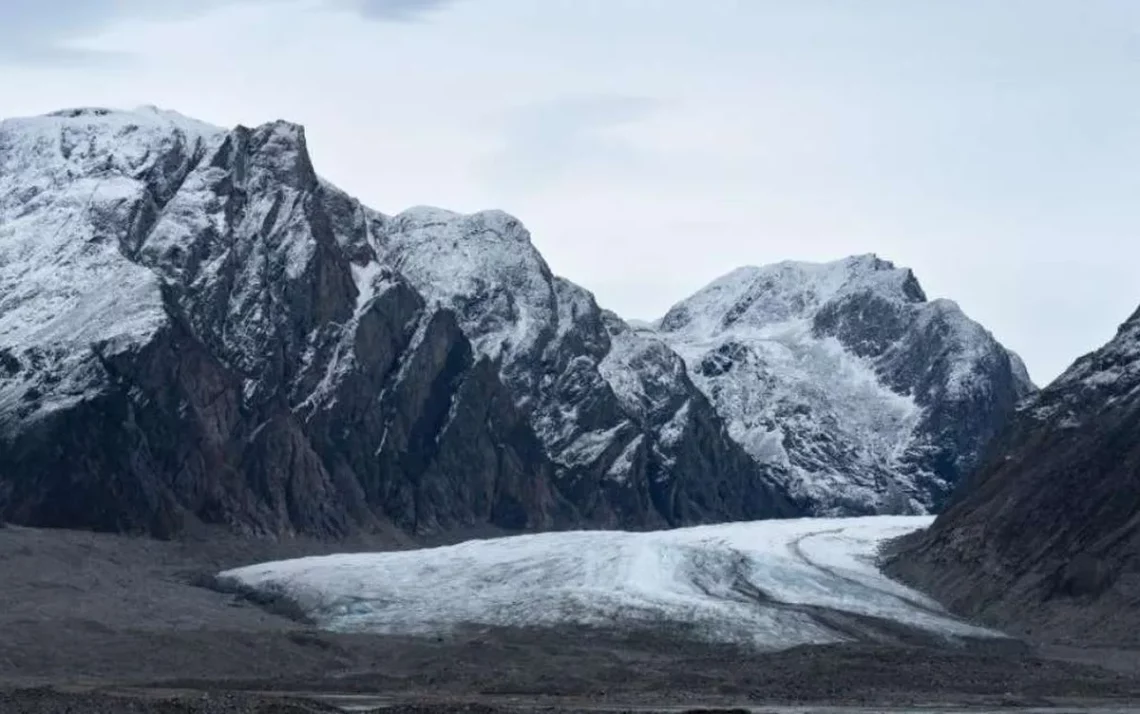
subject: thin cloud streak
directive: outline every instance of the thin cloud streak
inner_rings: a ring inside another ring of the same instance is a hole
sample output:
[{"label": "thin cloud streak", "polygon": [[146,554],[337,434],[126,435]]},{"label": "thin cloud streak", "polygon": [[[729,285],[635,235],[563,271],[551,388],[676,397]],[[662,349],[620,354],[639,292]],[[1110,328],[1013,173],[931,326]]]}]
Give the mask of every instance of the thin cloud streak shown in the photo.
[{"label": "thin cloud streak", "polygon": [[457,2],[459,0],[349,0],[344,3],[361,13],[364,17],[375,20],[393,22],[412,22],[421,21]]}]

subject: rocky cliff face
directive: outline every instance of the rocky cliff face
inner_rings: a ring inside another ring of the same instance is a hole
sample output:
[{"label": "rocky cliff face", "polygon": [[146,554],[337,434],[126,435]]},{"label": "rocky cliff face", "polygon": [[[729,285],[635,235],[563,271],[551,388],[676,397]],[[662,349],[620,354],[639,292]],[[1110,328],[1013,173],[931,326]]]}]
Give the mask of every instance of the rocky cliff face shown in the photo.
[{"label": "rocky cliff face", "polygon": [[961,477],[976,466],[983,449],[1020,400],[1035,390],[1020,360],[949,300],[928,301],[912,272],[868,254],[828,264],[790,263],[734,271],[674,307],[656,324],[658,337],[683,356],[697,385],[728,423],[730,433],[757,462],[773,466],[795,498],[817,514],[840,515],[882,512],[921,512],[938,509]]},{"label": "rocky cliff face", "polygon": [[1069,370],[1021,407],[989,449],[987,457],[928,531],[909,539],[891,565],[897,574],[924,586],[958,610],[1013,628],[1033,629],[1037,635],[1135,645],[1140,616],[1134,595],[1140,578],[1140,310],[1125,323],[1110,343],[1077,361]]},{"label": "rocky cliff face", "polygon": [[467,217],[425,208],[390,217],[371,211],[317,177],[299,127],[283,123],[227,132],[159,111],[78,110],[0,124],[0,517],[20,523],[171,534],[193,518],[251,532],[338,534],[393,526],[417,534],[487,523],[509,529],[542,529],[576,525],[642,527],[799,514],[766,468],[746,456],[672,354],[600,311],[587,291],[552,276],[517,221],[496,211]]},{"label": "rocky cliff face", "polygon": [[315,177],[300,128],[282,123],[225,133],[167,114],[78,111],[45,118],[4,123],[0,132],[0,434],[0,509],[10,521],[42,525],[173,533],[189,518],[226,523],[242,531],[341,534],[391,523],[415,533],[489,522],[508,528],[545,528],[575,522],[577,515],[552,489],[552,467],[490,362],[474,353],[451,313],[430,309],[413,287],[366,251],[348,251],[338,231],[336,211],[346,200]]}]

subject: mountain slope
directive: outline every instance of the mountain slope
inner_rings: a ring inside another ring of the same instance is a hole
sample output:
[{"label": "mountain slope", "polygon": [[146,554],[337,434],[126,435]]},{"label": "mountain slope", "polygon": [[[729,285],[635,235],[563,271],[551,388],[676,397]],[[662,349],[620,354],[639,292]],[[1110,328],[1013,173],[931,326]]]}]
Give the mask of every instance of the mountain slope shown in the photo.
[{"label": "mountain slope", "polygon": [[[501,364],[501,375],[554,463],[557,486],[595,522],[650,527],[799,514],[765,466],[755,463],[730,439],[718,415],[688,379],[679,360],[668,350],[643,346],[619,318],[600,309],[589,292],[553,274],[516,218],[495,210],[467,216],[433,208],[415,208],[390,218],[365,210],[371,240],[381,260],[406,276],[430,301],[454,312],[476,351]],[[652,391],[653,405],[631,401],[627,392]]]},{"label": "mountain slope", "polygon": [[[629,414],[597,368],[610,351],[610,328],[588,292],[552,276],[517,221],[497,211],[467,217],[427,208],[389,217],[369,210],[316,176],[301,128],[284,122],[225,131],[157,110],[126,112],[91,109],[0,123],[0,517],[31,524],[173,534],[190,521],[221,522],[242,531],[333,535],[388,528],[427,533],[488,523],[509,530],[591,525],[640,527],[797,514],[779,486],[728,437],[718,417],[681,373],[670,373],[663,409]],[[673,425],[662,437],[659,422]]]},{"label": "mountain slope", "polygon": [[657,324],[657,335],[686,360],[693,379],[729,423],[730,434],[760,463],[782,467],[788,489],[817,514],[920,512],[938,508],[961,477],[977,463],[981,450],[1012,411],[1016,402],[1034,390],[1022,362],[948,300],[928,301],[912,273],[868,254],[826,264],[790,263],[733,271],[672,308]]},{"label": "mountain slope", "polygon": [[1058,379],[1020,407],[1003,434],[992,443],[988,457],[929,530],[907,541],[892,565],[895,572],[923,585],[955,608],[1012,626],[1034,629],[1037,634],[1090,641],[1135,644],[1140,617],[1135,595],[1140,576],[1140,314],[1139,310],[1122,325],[1116,337],[1100,349],[1081,358]]},{"label": "mountain slope", "polygon": [[382,269],[372,255],[344,252],[334,231],[337,196],[312,171],[301,128],[282,123],[224,132],[166,113],[80,110],[0,124],[0,453],[0,514],[19,523],[170,534],[193,518],[255,532],[306,532],[328,535],[396,526],[416,533],[480,523],[537,528],[577,521],[573,509],[550,491],[551,468],[490,363],[477,357],[451,314],[433,309],[400,276]]}]

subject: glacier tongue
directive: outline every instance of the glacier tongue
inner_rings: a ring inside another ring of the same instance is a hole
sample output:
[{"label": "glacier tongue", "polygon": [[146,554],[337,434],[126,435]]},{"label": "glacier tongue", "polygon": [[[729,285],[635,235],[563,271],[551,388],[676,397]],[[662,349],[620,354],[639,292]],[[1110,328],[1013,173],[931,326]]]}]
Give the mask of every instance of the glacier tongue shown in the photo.
[{"label": "glacier tongue", "polygon": [[893,621],[949,637],[992,637],[995,633],[957,621],[924,596],[882,576],[873,564],[879,542],[928,525],[930,518],[876,517],[857,519],[812,519],[729,524],[644,533],[610,532],[571,532],[520,536],[417,551],[326,556],[254,565],[220,573],[221,583],[292,601],[321,626],[331,630],[433,635],[466,625],[527,627],[572,624],[617,628],[664,625],[688,627],[695,636],[774,649],[849,640],[851,631],[840,631],[818,609]]}]

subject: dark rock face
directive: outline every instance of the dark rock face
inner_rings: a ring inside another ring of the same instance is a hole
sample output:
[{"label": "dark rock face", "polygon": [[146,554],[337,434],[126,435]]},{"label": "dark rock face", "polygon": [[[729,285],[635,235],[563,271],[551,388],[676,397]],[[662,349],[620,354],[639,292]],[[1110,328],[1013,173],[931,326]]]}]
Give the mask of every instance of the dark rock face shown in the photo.
[{"label": "dark rock face", "polygon": [[[666,391],[670,409],[634,416],[622,404],[597,367],[612,350],[603,315],[589,294],[542,269],[527,275],[486,271],[474,287],[439,297],[394,247],[413,228],[425,249],[464,257],[448,221],[413,213],[393,219],[368,210],[316,177],[299,127],[282,123],[224,132],[170,114],[81,111],[0,124],[0,519],[24,524],[173,535],[192,521],[225,524],[240,532],[270,534],[301,532],[333,537],[391,527],[419,535],[487,524],[511,531],[592,526],[649,527],[799,513],[779,488],[727,438],[716,414],[702,401],[674,418],[696,393],[680,372]],[[514,219],[495,213],[463,219],[525,251],[534,251]],[[671,418],[685,437],[666,441],[654,429]],[[505,326],[512,336],[506,347],[490,345]],[[520,293],[519,284],[550,290],[541,294]]]},{"label": "dark rock face", "polygon": [[723,419],[689,378],[683,359],[651,332],[633,330],[612,313],[602,313],[611,341],[611,350],[599,368],[613,386],[612,392],[639,429],[639,434],[610,469],[618,475],[628,462],[630,473],[643,473],[655,509],[668,525],[717,522],[730,512],[734,519],[752,520],[769,517],[774,512],[784,515],[798,514],[803,506],[794,503],[777,482],[771,469],[754,461],[728,433]]},{"label": "dark rock face", "polygon": [[1136,585],[1140,580],[1140,311],[1122,326],[1115,340],[1077,361],[1065,374],[1019,408],[1014,418],[990,447],[981,466],[960,489],[931,529],[908,539],[891,565],[897,573],[927,588],[959,610],[985,617],[1008,627],[1033,628],[1038,635],[1134,643],[1140,610],[1135,604]]}]

